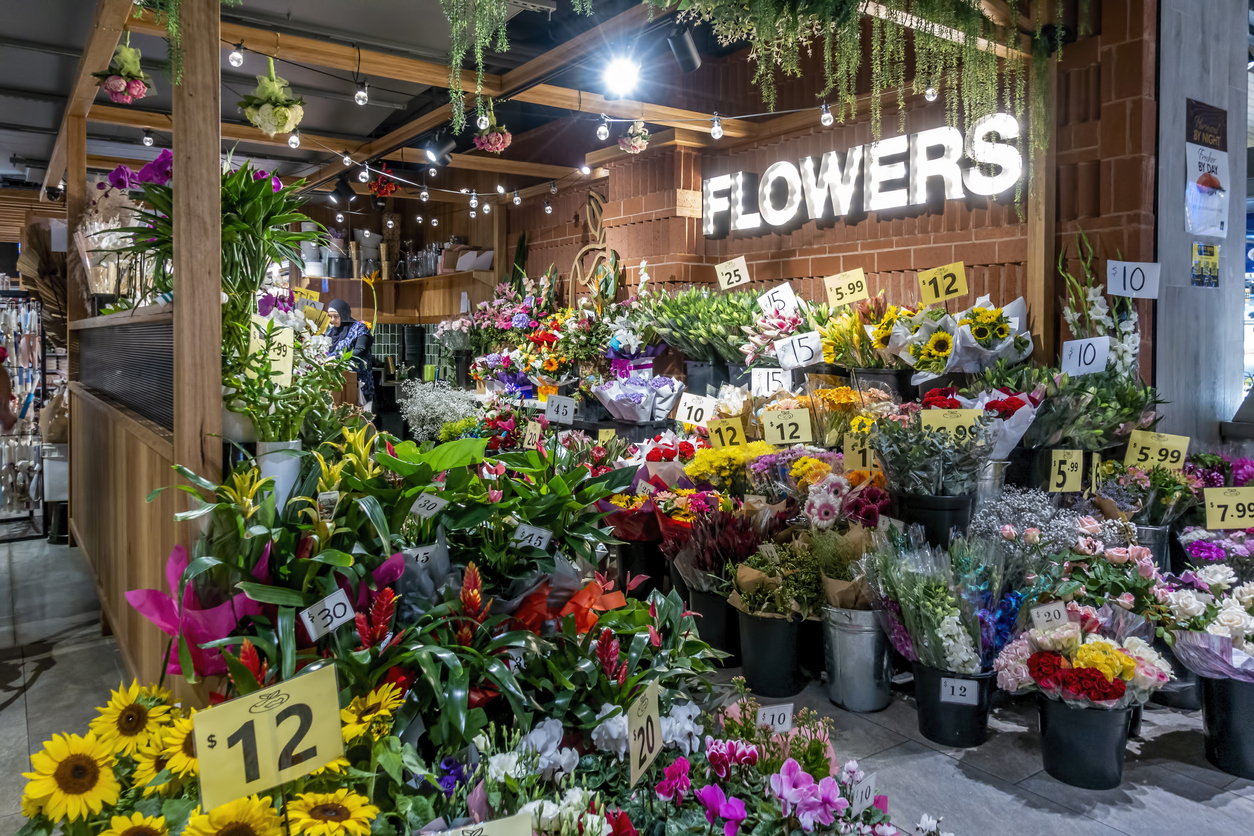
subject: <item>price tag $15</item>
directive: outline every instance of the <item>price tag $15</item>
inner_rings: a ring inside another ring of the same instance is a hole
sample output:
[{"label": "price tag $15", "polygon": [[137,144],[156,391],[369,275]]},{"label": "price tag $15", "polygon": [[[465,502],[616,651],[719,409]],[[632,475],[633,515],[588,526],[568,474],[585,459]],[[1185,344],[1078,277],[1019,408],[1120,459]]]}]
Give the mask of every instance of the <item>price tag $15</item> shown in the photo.
[{"label": "price tag $15", "polygon": [[866,442],[866,436],[861,434],[849,431],[844,434],[843,449],[843,459],[845,469],[871,472],[880,470],[878,459],[874,452]]},{"label": "price tag $15", "polygon": [[822,338],[818,332],[811,331],[793,335],[787,338],[775,341],[773,345],[775,349],[777,358],[783,370],[790,370],[811,365],[815,363],[823,362],[823,353]]},{"label": "price tag $15", "polygon": [[634,786],[647,770],[662,749],[662,739],[658,709],[658,686],[656,680],[649,684],[644,693],[627,710],[629,741],[630,773],[630,786]]},{"label": "price tag $15", "polygon": [[1065,603],[1059,601],[1034,606],[1031,610],[1031,617],[1034,629],[1044,630],[1066,624],[1069,619]]},{"label": "price tag $15", "polygon": [[1254,487],[1205,488],[1204,493],[1206,508],[1206,529],[1233,529],[1254,527]]}]

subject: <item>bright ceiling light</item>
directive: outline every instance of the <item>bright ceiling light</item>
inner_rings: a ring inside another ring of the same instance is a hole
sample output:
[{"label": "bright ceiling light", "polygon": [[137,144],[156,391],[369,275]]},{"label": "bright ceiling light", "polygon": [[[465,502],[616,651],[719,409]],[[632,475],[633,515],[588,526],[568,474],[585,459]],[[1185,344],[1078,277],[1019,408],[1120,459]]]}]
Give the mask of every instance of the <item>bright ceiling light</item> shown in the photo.
[{"label": "bright ceiling light", "polygon": [[296,149],[300,147],[301,142],[298,130],[294,130],[289,134],[288,141],[289,147]]},{"label": "bright ceiling light", "polygon": [[242,43],[234,45],[232,52],[228,56],[228,61],[231,66],[238,68],[242,66],[244,58],[243,53],[243,47]]},{"label": "bright ceiling light", "polygon": [[606,67],[604,74],[605,87],[611,98],[621,98],[631,93],[638,83],[640,67],[639,63],[627,57],[618,57],[611,60]]},{"label": "bright ceiling light", "polygon": [[360,106],[366,106],[369,102],[368,85],[368,81],[363,81],[358,86],[358,88],[354,95],[354,101]]}]

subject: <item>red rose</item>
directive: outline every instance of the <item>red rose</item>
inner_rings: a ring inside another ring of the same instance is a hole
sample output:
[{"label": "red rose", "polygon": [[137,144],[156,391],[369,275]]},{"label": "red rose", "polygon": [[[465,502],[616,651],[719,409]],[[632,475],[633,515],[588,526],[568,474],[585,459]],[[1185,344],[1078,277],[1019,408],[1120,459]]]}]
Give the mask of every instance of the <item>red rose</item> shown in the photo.
[{"label": "red rose", "polygon": [[650,462],[659,462],[663,461],[661,448],[655,448],[651,449],[646,456],[646,460]]},{"label": "red rose", "polygon": [[1057,675],[1044,677],[1037,681],[1037,685],[1044,691],[1047,693],[1053,693],[1060,687]]},{"label": "red rose", "polygon": [[956,390],[952,387],[937,389],[933,389],[926,394],[923,401],[923,408],[930,409],[957,409],[961,408],[960,402],[954,397]]},{"label": "red rose", "polygon": [[683,441],[679,443],[678,448],[679,455],[684,458],[691,458],[695,453],[694,445],[687,441]]},{"label": "red rose", "polygon": [[1082,687],[1076,669],[1072,668],[1067,668],[1059,671],[1056,676],[1057,682],[1062,695],[1072,698],[1076,698],[1083,695]]},{"label": "red rose", "polygon": [[1101,699],[1099,695],[1106,692],[1109,684],[1102,672],[1094,668],[1077,668],[1076,671],[1079,683],[1079,689],[1083,695],[1094,700]]},{"label": "red rose", "polygon": [[1038,651],[1030,656],[1027,661],[1028,670],[1033,679],[1039,683],[1044,678],[1056,676],[1064,667],[1063,658],[1059,653],[1052,651]]}]

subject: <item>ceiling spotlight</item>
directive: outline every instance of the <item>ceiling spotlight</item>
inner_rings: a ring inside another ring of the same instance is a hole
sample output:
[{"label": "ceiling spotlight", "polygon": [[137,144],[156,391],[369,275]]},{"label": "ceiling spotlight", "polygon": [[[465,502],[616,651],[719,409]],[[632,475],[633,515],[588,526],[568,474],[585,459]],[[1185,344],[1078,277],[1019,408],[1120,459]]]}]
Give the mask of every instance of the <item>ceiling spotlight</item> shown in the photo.
[{"label": "ceiling spotlight", "polygon": [[244,58],[243,53],[243,47],[242,43],[236,43],[232,51],[228,56],[228,61],[231,66],[237,68],[242,66]]},{"label": "ceiling spotlight", "polygon": [[298,130],[294,130],[289,134],[288,141],[289,147],[295,149],[300,147],[301,142]]},{"label": "ceiling spotlight", "polygon": [[711,135],[712,139],[717,140],[721,139],[724,132],[721,124],[721,120],[716,111],[713,115],[712,120]]},{"label": "ceiling spotlight", "polygon": [[336,212],[336,222],[341,224],[344,220],[344,216],[342,212]]},{"label": "ceiling spotlight", "polygon": [[368,81],[362,81],[358,86],[358,88],[354,95],[354,100],[359,106],[363,106],[367,105],[369,101],[368,86]]},{"label": "ceiling spotlight", "polygon": [[473,209],[478,207],[479,203],[477,196],[477,192],[471,192],[471,198],[469,202],[470,207]]},{"label": "ceiling spotlight", "polygon": [[442,139],[438,138],[430,143],[425,150],[426,158],[432,163],[447,166],[451,161],[451,153],[456,147],[456,140],[449,136]]},{"label": "ceiling spotlight", "polygon": [[154,143],[154,139],[151,130],[147,129],[143,133],[142,144],[146,147],[152,147]]},{"label": "ceiling spotlight", "polygon": [[469,215],[472,219],[477,217],[477,212],[473,209],[469,210]]},{"label": "ceiling spotlight", "polygon": [[521,201],[522,202],[517,189],[515,189],[513,196],[513,204],[517,206],[517,205],[521,205]]},{"label": "ceiling spotlight", "polygon": [[554,180],[550,180],[550,188],[549,190],[551,194],[557,194],[558,190]]},{"label": "ceiling spotlight", "polygon": [[392,218],[388,218],[386,222],[386,226],[388,229],[392,229],[395,227],[395,223]]},{"label": "ceiling spotlight", "polygon": [[605,114],[601,114],[601,123],[598,127],[596,133],[598,140],[604,140],[608,139],[610,130],[609,127],[609,119]]},{"label": "ceiling spotlight", "polygon": [[618,57],[611,60],[606,67],[604,74],[604,81],[607,99],[619,99],[631,93],[638,81],[640,68],[639,63],[627,57]]},{"label": "ceiling spotlight", "polygon": [[433,217],[431,220],[431,226],[435,227],[439,225],[439,222],[437,217]]},{"label": "ceiling spotlight", "polygon": [[829,107],[827,103],[823,103],[821,106],[821,112],[820,121],[823,126],[829,127],[833,124],[834,118],[830,111]]},{"label": "ceiling spotlight", "polygon": [[503,185],[497,184],[496,189],[498,194],[505,194],[506,190]]},{"label": "ceiling spotlight", "polygon": [[581,174],[585,175],[590,175],[591,171],[590,167],[586,163],[579,168]]},{"label": "ceiling spotlight", "polygon": [[476,123],[479,130],[487,130],[491,124],[486,113],[481,113],[478,117]]},{"label": "ceiling spotlight", "polygon": [[552,214],[552,208],[548,200],[544,200],[544,212],[547,214]]},{"label": "ceiling spotlight", "polygon": [[491,203],[483,203],[482,210],[485,215],[490,214],[491,210]]},{"label": "ceiling spotlight", "polygon": [[930,86],[926,88],[924,95],[927,101],[930,102],[936,101],[938,97],[938,92],[936,88]]},{"label": "ceiling spotlight", "polygon": [[423,222],[423,217],[421,214],[417,215],[416,216],[416,222],[420,224]]},{"label": "ceiling spotlight", "polygon": [[358,176],[358,180],[363,183],[368,182],[370,178],[370,174],[367,166],[363,164],[359,172]]},{"label": "ceiling spotlight", "polygon": [[701,57],[693,40],[691,29],[685,25],[677,25],[667,39],[680,69],[685,73],[690,73],[701,67]]},{"label": "ceiling spotlight", "polygon": [[425,187],[420,191],[419,197],[421,201],[425,202],[429,200],[429,193]]},{"label": "ceiling spotlight", "polygon": [[350,186],[346,175],[341,175],[337,180],[330,198],[338,205],[347,207],[357,196]]},{"label": "ceiling spotlight", "polygon": [[437,173],[437,169],[433,166],[429,168],[428,172],[429,176],[434,177]]}]

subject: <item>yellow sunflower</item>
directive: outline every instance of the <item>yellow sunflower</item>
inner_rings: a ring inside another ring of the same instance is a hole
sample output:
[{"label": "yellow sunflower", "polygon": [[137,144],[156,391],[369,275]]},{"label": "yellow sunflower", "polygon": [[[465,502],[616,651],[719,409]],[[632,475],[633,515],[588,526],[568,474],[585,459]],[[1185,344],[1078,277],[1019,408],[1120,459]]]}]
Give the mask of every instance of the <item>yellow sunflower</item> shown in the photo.
[{"label": "yellow sunflower", "polygon": [[282,827],[271,800],[254,795],[217,807],[208,814],[193,815],[183,832],[183,836],[282,836]]},{"label": "yellow sunflower", "polygon": [[130,817],[124,816],[112,816],[110,829],[103,832],[100,836],[167,836],[168,829],[163,816],[145,817],[141,812],[134,812]]},{"label": "yellow sunflower", "polygon": [[403,698],[399,690],[390,682],[372,691],[365,697],[354,698],[348,707],[341,709],[341,717],[343,725],[343,735],[345,743],[349,743],[370,731],[375,739],[379,739],[385,735],[394,711],[402,705]]},{"label": "yellow sunflower", "polygon": [[198,760],[196,755],[193,728],[195,709],[192,709],[188,716],[176,719],[164,737],[165,746],[162,752],[167,759],[166,768],[180,777],[198,774]]},{"label": "yellow sunflower", "polygon": [[332,774],[343,774],[350,764],[346,757],[341,756],[327,764],[323,767],[309,774],[311,778],[316,777],[330,776]]},{"label": "yellow sunflower", "polygon": [[83,736],[58,734],[44,744],[46,748],[30,757],[34,772],[22,774],[29,779],[25,791],[30,803],[42,805],[45,815],[53,821],[86,819],[89,814],[99,814],[104,806],[117,804],[121,787],[113,771],[114,758],[109,746],[98,740],[93,733]]},{"label": "yellow sunflower", "polygon": [[990,325],[996,322],[1002,315],[1002,308],[984,308],[975,310],[975,317],[979,322]]},{"label": "yellow sunflower", "polygon": [[107,705],[99,710],[99,716],[91,721],[90,727],[100,741],[110,746],[115,753],[131,756],[141,746],[149,741],[168,720],[169,707],[156,702],[134,681],[128,690],[123,683],[112,695]]},{"label": "yellow sunflower", "polygon": [[1004,339],[1009,336],[1010,332],[1008,324],[1003,323],[996,326],[994,333],[997,339]]},{"label": "yellow sunflower", "polygon": [[927,343],[926,350],[932,352],[934,356],[943,357],[947,357],[952,351],[953,343],[951,335],[938,329],[931,337]]},{"label": "yellow sunflower", "polygon": [[988,339],[991,333],[991,332],[988,326],[983,324],[976,324],[971,327],[971,335],[978,341],[982,341]]},{"label": "yellow sunflower", "polygon": [[21,800],[21,812],[22,816],[28,819],[32,819],[43,813],[43,799],[39,799],[33,798],[24,793]]},{"label": "yellow sunflower", "polygon": [[367,798],[344,788],[332,793],[308,793],[299,795],[286,806],[291,826],[295,833],[311,836],[368,836],[371,830],[370,822],[378,815],[380,809],[367,803]]},{"label": "yellow sunflower", "polygon": [[173,695],[170,690],[157,685],[143,686],[139,690],[141,698],[146,698],[154,702],[169,706],[173,706]]},{"label": "yellow sunflower", "polygon": [[135,753],[136,768],[132,780],[132,785],[137,788],[143,788],[142,795],[146,797],[156,794],[167,796],[173,793],[181,784],[171,776],[161,783],[152,784],[153,779],[169,767],[169,757],[164,753],[165,741],[159,736]]}]

